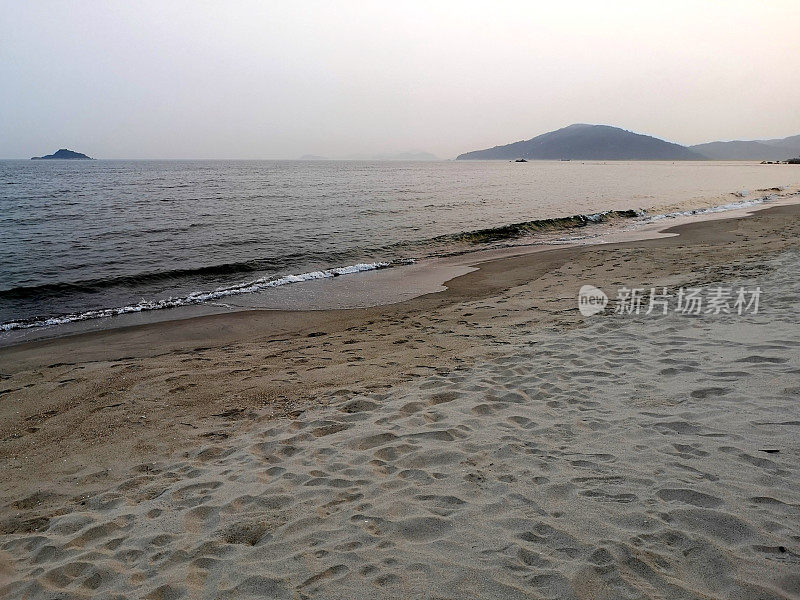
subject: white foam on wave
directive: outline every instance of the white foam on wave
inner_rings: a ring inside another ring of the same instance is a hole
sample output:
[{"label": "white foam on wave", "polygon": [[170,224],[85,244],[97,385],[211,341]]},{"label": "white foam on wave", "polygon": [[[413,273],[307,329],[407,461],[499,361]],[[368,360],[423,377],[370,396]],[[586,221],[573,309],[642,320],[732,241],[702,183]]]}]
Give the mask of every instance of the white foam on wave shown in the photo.
[{"label": "white foam on wave", "polygon": [[157,300],[143,300],[135,304],[119,307],[95,310],[60,316],[0,324],[0,331],[6,331],[58,325],[88,320],[199,304],[237,295],[252,293],[289,284],[330,278],[385,268],[398,264],[412,264],[414,259],[404,259],[399,261],[364,263],[306,273],[287,275],[276,278],[265,277],[232,286],[221,287],[211,291],[193,292],[187,296]]},{"label": "white foam on wave", "polygon": [[774,194],[762,197],[754,198],[710,207],[648,216],[644,218],[643,223],[649,223],[664,219],[723,212],[740,209],[767,203],[774,199]]}]

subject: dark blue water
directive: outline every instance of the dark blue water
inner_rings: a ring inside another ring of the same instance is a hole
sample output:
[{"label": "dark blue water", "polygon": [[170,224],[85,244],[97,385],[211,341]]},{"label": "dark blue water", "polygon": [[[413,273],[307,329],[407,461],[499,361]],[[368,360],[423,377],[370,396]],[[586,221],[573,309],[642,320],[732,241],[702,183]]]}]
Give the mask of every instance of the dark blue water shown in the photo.
[{"label": "dark blue water", "polygon": [[425,244],[439,236],[540,218],[645,206],[682,199],[691,191],[708,195],[762,185],[786,183],[752,165],[720,167],[721,163],[617,163],[612,165],[575,163],[437,162],[427,163],[246,161],[0,161],[0,321],[7,329],[41,323],[52,317],[101,316],[116,308],[159,308],[223,297],[228,292],[268,291],[270,283],[286,283],[286,276],[363,264],[342,273],[425,254]]}]

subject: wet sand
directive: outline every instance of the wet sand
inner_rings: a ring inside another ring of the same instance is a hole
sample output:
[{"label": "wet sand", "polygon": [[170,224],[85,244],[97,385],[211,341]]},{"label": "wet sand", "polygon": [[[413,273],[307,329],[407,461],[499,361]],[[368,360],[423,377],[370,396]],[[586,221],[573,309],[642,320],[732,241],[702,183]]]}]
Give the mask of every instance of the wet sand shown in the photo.
[{"label": "wet sand", "polygon": [[[800,330],[795,302],[800,278],[800,206],[771,207],[744,219],[715,219],[666,229],[669,237],[505,255],[460,258],[478,269],[446,282],[447,290],[392,305],[350,310],[241,312],[90,334],[0,349],[0,469],[0,569],[8,596],[55,594],[155,597],[369,597],[790,598],[799,594],[797,396],[800,391]],[[770,291],[763,314],[753,316],[630,318],[609,314],[586,319],[577,312],[576,293],[585,282],[602,288],[698,285],[717,282],[757,284]]]}]

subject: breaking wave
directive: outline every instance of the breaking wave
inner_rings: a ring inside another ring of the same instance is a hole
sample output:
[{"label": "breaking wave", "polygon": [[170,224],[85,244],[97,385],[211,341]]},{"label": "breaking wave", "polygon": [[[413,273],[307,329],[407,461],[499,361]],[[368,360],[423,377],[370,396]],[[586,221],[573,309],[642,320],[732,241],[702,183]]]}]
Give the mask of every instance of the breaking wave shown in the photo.
[{"label": "breaking wave", "polygon": [[591,214],[583,214],[564,217],[541,219],[505,225],[496,227],[445,235],[434,238],[433,242],[465,242],[477,244],[515,238],[534,233],[564,229],[583,227],[594,224],[602,223],[617,219],[637,218],[643,215],[644,211],[633,209],[627,210],[612,210]]},{"label": "breaking wave", "polygon": [[0,331],[7,331],[64,324],[81,321],[199,304],[223,299],[227,297],[256,292],[290,284],[335,277],[386,268],[401,264],[411,264],[412,259],[404,259],[399,261],[363,263],[330,269],[277,277],[265,277],[235,285],[222,287],[209,291],[193,292],[185,296],[156,300],[143,300],[137,303],[119,307],[93,310],[58,316],[9,322],[0,325]]}]

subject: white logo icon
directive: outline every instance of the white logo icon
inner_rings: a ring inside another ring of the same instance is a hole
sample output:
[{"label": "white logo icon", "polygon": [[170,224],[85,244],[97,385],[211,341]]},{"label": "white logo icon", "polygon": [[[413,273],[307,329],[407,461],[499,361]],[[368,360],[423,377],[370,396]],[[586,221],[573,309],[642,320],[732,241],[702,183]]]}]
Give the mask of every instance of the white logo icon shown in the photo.
[{"label": "white logo icon", "polygon": [[603,311],[608,302],[608,296],[600,289],[591,285],[585,285],[580,288],[578,296],[578,309],[583,316],[591,316]]}]

